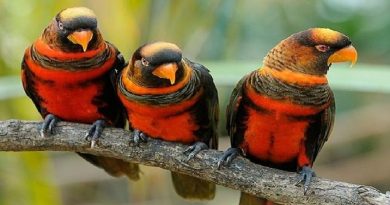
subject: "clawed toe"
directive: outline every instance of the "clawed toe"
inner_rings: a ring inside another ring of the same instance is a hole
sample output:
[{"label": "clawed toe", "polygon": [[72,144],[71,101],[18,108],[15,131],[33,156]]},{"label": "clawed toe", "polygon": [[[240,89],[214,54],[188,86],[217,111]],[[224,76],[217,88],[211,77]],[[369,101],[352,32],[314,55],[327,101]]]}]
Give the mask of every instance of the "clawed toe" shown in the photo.
[{"label": "clawed toe", "polygon": [[183,153],[188,156],[187,157],[185,160],[186,162],[190,160],[196,156],[196,154],[197,154],[202,150],[208,149],[208,145],[207,145],[203,142],[197,142],[187,148]]},{"label": "clawed toe", "polygon": [[91,141],[91,145],[90,143],[91,148],[94,148],[96,145],[97,141],[100,137],[105,126],[105,121],[103,120],[98,120],[94,122],[89,130],[86,134],[85,137],[86,140]]},{"label": "clawed toe", "polygon": [[312,178],[316,176],[314,171],[309,167],[308,166],[304,166],[300,172],[299,180],[298,181],[295,185],[299,185],[299,184],[303,183],[304,193],[305,196],[307,192],[310,186],[310,185]]},{"label": "clawed toe", "polygon": [[139,130],[135,129],[132,133],[130,140],[130,143],[134,143],[134,145],[139,146],[140,143],[145,143],[149,140],[148,139],[147,135]]},{"label": "clawed toe", "polygon": [[54,129],[56,125],[59,120],[57,117],[52,114],[48,114],[47,116],[46,114],[44,121],[43,121],[41,126],[39,130],[40,136],[43,138],[47,137],[47,135],[55,134],[54,133]]},{"label": "clawed toe", "polygon": [[220,169],[224,164],[224,166],[228,166],[238,155],[242,155],[242,150],[239,148],[230,148],[226,150],[218,160],[217,165],[217,169]]}]

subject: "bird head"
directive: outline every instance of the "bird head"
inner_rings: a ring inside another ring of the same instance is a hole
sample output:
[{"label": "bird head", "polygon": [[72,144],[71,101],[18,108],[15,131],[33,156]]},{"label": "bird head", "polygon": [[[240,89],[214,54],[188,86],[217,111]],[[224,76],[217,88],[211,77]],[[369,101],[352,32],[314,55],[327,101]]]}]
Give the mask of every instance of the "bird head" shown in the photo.
[{"label": "bird head", "polygon": [[179,81],[183,77],[184,73],[184,65],[182,61],[182,52],[180,48],[176,45],[171,43],[165,42],[155,42],[153,43],[145,44],[136,50],[133,55],[131,61],[129,65],[130,67],[129,71],[132,78],[136,80],[139,84],[144,85],[148,87],[164,87],[173,85]]},{"label": "bird head", "polygon": [[97,25],[97,21],[96,16],[93,11],[87,8],[83,7],[74,7],[65,9],[58,13],[52,22],[45,30],[43,36],[46,40],[48,42],[64,50],[71,51],[81,52],[85,52],[91,48],[95,48],[102,40],[101,34],[98,30]]},{"label": "bird head", "polygon": [[264,64],[265,66],[277,69],[288,69],[306,74],[321,75],[326,74],[332,63],[341,62],[351,62],[352,65],[356,63],[358,55],[356,50],[352,45],[350,39],[345,35],[339,32],[325,28],[313,28],[294,34],[282,41],[270,51],[264,59]]}]

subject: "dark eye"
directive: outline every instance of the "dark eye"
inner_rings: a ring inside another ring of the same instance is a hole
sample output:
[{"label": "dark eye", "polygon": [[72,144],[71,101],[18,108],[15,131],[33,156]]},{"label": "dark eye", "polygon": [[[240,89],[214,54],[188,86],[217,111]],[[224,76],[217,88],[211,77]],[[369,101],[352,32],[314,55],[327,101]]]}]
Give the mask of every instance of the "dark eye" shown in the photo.
[{"label": "dark eye", "polygon": [[61,30],[63,30],[63,23],[59,21],[58,24],[58,28]]},{"label": "dark eye", "polygon": [[142,57],[141,62],[143,66],[148,66],[149,64],[149,63],[144,57],[143,59]]},{"label": "dark eye", "polygon": [[318,51],[322,52],[326,52],[331,48],[329,46],[325,45],[317,45],[315,46]]}]

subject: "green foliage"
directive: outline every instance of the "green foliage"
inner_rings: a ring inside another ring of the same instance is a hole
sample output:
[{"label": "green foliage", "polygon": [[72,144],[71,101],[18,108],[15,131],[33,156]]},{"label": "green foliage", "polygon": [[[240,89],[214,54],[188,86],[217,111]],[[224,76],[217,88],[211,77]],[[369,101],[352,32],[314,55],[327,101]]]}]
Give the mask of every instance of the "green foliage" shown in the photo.
[{"label": "green foliage", "polygon": [[0,178],[1,182],[0,191],[0,205],[10,205],[14,204],[23,205],[38,205],[57,204],[61,204],[58,190],[54,187],[50,170],[50,164],[46,154],[37,152],[32,153],[20,153],[16,154],[8,153],[3,153],[0,157]]}]

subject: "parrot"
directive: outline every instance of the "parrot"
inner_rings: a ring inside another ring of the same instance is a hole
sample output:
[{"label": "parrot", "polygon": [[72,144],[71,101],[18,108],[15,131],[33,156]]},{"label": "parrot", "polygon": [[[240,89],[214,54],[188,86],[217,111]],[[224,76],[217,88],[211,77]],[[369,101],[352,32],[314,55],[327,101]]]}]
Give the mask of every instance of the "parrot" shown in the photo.
[{"label": "parrot", "polygon": [[[22,84],[26,94],[33,102],[38,111],[44,119],[39,129],[40,136],[46,137],[54,133],[55,126],[60,120],[79,123],[92,124],[86,135],[86,139],[91,141],[91,147],[94,147],[105,126],[124,128],[126,121],[126,115],[118,97],[117,97],[113,80],[120,70],[125,67],[126,63],[122,55],[114,45],[104,40],[97,26],[97,17],[93,11],[85,7],[73,7],[64,9],[58,13],[44,30],[40,37],[29,47],[25,51],[21,66],[21,76]],[[108,173],[113,176],[127,175],[129,179],[137,180],[139,176],[139,168],[137,164],[128,163],[115,158],[103,157],[82,153],[77,153],[82,157],[94,165],[104,169]]]},{"label": "parrot", "polygon": [[[146,142],[150,138],[189,145],[184,152],[187,161],[191,159],[202,150],[210,148],[217,149],[218,143],[217,127],[219,110],[218,103],[218,93],[208,69],[202,65],[191,61],[182,56],[182,50],[175,44],[162,41],[158,41],[144,44],[135,51],[127,67],[122,70],[117,81],[117,93],[126,111],[131,131],[130,142],[137,144]],[[210,200],[215,197],[215,184],[184,174],[172,172],[172,180],[176,193],[185,199]]]},{"label": "parrot", "polygon": [[[230,137],[231,147],[227,149],[219,159],[217,164],[218,168],[229,165],[236,156],[241,155],[253,162],[261,165],[292,172],[299,172],[299,177],[297,185],[303,183],[304,195],[308,190],[311,180],[315,175],[312,166],[317,156],[324,144],[328,139],[334,123],[335,113],[335,102],[334,95],[328,83],[326,75],[332,63],[341,62],[350,62],[355,65],[358,53],[347,36],[339,32],[326,28],[311,28],[291,35],[283,40],[270,50],[263,60],[263,65],[258,69],[244,76],[237,84],[233,90],[226,111],[226,117],[227,121],[226,128]],[[240,205],[272,204],[272,202],[241,192]]]}]

